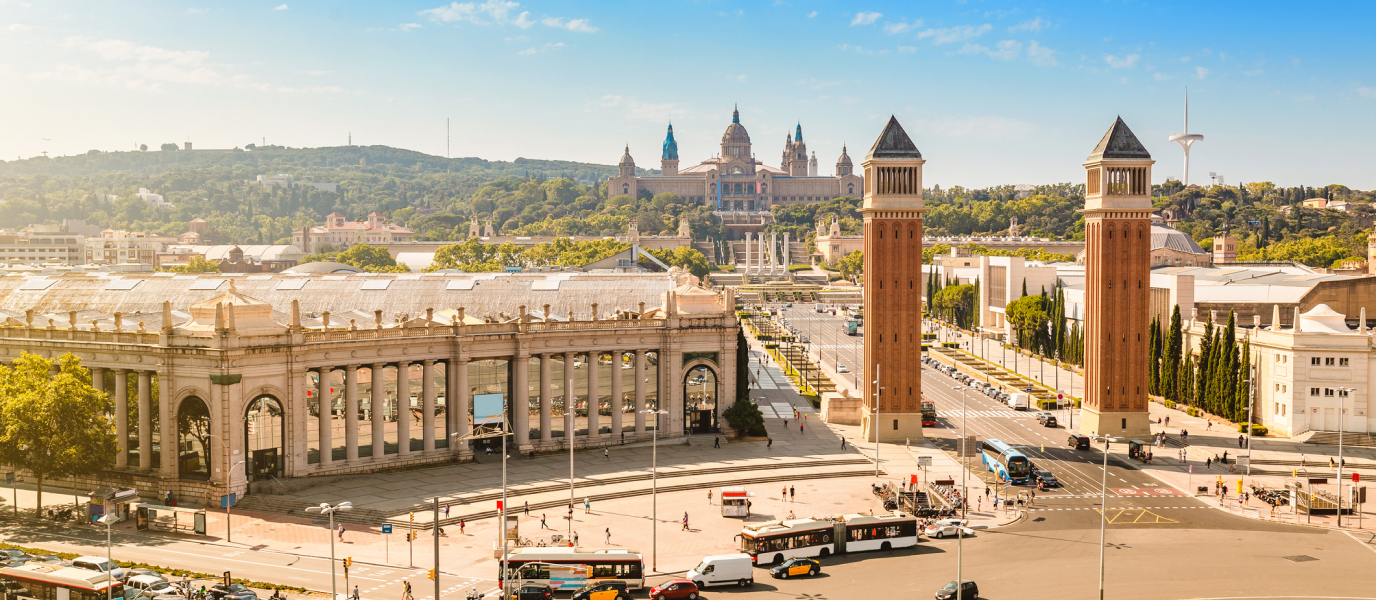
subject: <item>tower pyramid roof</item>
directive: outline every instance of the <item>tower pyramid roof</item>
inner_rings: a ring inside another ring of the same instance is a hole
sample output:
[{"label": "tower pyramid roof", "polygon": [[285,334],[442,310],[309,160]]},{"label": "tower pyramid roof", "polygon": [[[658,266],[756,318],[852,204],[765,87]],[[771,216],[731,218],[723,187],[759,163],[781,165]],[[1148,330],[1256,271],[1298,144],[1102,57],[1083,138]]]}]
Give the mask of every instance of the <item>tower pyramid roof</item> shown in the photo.
[{"label": "tower pyramid roof", "polygon": [[1086,160],[1116,159],[1137,160],[1147,160],[1151,158],[1150,154],[1119,116]]},{"label": "tower pyramid roof", "polygon": [[668,131],[664,142],[662,154],[662,159],[669,159],[676,160],[679,158],[677,145],[673,133],[672,124],[668,124]]},{"label": "tower pyramid roof", "polygon": [[909,158],[922,159],[921,154],[913,142],[893,115],[869,152],[869,158]]}]

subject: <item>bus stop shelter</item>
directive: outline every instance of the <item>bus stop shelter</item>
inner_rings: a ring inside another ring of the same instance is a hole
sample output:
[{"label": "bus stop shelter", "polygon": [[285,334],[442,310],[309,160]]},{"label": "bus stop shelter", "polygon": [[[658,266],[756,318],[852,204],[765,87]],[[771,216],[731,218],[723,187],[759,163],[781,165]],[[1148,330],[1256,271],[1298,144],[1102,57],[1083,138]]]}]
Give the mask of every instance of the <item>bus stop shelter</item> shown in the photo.
[{"label": "bus stop shelter", "polygon": [[199,535],[206,535],[206,513],[204,509],[174,507],[144,503],[137,503],[136,508],[136,530],[143,531],[154,529],[184,533],[193,533]]}]

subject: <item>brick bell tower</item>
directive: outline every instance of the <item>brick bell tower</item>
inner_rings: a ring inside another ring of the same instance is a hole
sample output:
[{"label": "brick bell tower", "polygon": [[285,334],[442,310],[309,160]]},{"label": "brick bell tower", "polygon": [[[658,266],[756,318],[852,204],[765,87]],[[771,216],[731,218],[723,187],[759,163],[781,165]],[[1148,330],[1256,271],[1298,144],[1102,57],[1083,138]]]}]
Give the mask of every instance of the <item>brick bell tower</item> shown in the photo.
[{"label": "brick bell tower", "polygon": [[923,440],[920,407],[921,389],[922,237],[923,188],[922,167],[925,162],[918,149],[893,116],[863,162],[865,199],[862,207],[864,242],[864,299],[867,323],[864,334],[864,405],[862,417],[863,434],[868,441],[898,442]]},{"label": "brick bell tower", "polygon": [[1147,399],[1148,387],[1149,319],[1151,230],[1151,155],[1119,117],[1083,164],[1087,172],[1085,215],[1086,247],[1086,313],[1085,344],[1086,389],[1080,431],[1085,434],[1142,437],[1150,436]]}]

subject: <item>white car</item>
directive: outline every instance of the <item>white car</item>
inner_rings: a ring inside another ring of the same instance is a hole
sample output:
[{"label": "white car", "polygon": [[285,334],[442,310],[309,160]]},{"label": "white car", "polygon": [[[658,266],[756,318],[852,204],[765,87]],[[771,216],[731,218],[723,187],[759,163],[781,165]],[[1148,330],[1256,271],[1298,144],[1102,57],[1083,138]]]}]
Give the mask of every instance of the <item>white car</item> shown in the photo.
[{"label": "white car", "polygon": [[164,596],[181,595],[182,591],[179,587],[164,580],[160,577],[145,575],[137,575],[129,578],[126,584],[126,589],[134,591],[138,597],[154,598]]},{"label": "white car", "polygon": [[849,373],[850,371],[848,367],[844,364],[838,364],[837,369],[837,373]]},{"label": "white car", "polygon": [[966,537],[970,537],[974,535],[974,530],[969,528],[953,524],[948,524],[944,525],[938,524],[934,524],[923,531],[929,538],[940,539],[947,536],[955,537],[959,535]]},{"label": "white car", "polygon": [[[105,557],[85,556],[81,556],[72,560],[72,566],[77,568],[101,572],[106,572],[111,570],[111,564]],[[125,577],[125,570],[115,563],[111,575],[114,579],[121,580]]]}]

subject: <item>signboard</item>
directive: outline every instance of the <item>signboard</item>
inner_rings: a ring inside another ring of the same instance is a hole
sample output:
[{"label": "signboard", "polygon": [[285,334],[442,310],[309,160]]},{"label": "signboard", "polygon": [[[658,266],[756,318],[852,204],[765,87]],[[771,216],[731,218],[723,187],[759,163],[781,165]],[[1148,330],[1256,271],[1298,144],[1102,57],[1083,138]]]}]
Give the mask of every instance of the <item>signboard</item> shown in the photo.
[{"label": "signboard", "polygon": [[234,492],[230,494],[221,496],[221,508],[224,509],[237,505],[237,496]]},{"label": "signboard", "polygon": [[1308,483],[1312,485],[1321,484],[1328,484],[1328,478],[1308,478]]},{"label": "signboard", "polygon": [[503,404],[504,394],[500,393],[491,393],[489,394],[477,394],[473,396],[473,418],[475,427],[486,425],[497,425],[504,422]]},{"label": "signboard", "polygon": [[10,485],[14,484],[15,476],[14,472],[7,472],[6,475],[6,485]]},{"label": "signboard", "polygon": [[385,523],[381,525],[382,529],[382,534],[391,534],[393,531],[393,525],[389,523]]},{"label": "signboard", "polygon": [[931,456],[918,456],[918,466],[925,468],[931,466],[933,457]]},{"label": "signboard", "polygon": [[1241,468],[1249,466],[1250,459],[1250,455],[1240,455],[1235,458],[1235,463],[1236,467]]},{"label": "signboard", "polygon": [[203,511],[199,511],[193,514],[193,532],[200,535],[206,535],[206,513]]}]

